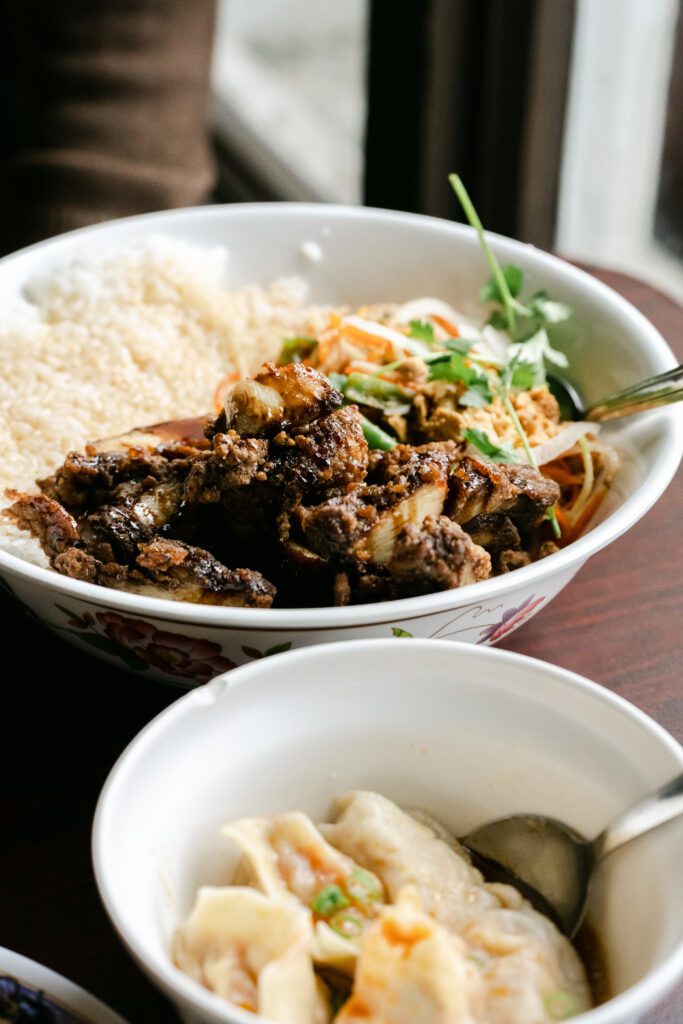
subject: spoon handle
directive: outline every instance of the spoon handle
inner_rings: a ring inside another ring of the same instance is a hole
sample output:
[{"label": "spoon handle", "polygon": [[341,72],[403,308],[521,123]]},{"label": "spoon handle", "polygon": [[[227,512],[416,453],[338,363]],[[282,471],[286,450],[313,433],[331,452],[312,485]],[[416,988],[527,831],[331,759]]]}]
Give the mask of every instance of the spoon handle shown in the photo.
[{"label": "spoon handle", "polygon": [[683,773],[629,809],[594,839],[590,845],[596,862],[628,842],[683,814]]}]

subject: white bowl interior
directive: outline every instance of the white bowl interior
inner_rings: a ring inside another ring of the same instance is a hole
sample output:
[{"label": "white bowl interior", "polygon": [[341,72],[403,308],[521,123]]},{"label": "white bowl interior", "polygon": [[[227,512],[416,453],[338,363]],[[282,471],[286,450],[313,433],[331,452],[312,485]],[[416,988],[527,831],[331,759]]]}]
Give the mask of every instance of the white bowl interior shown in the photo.
[{"label": "white bowl interior", "polygon": [[[191,907],[198,884],[229,881],[233,854],[217,833],[220,825],[236,817],[300,809],[323,821],[333,798],[351,788],[373,788],[404,805],[424,807],[439,816],[458,835],[490,818],[519,810],[556,815],[591,836],[632,802],[683,769],[683,750],[651,720],[609,692],[549,665],[499,651],[417,640],[406,643],[374,641],[313,648],[255,664],[218,680],[178,701],[141,734],[113,771],[98,808],[94,836],[96,875],[107,909],[135,956],[170,993],[213,1019],[247,1020],[174,969],[168,960],[171,932]],[[615,854],[598,872],[589,919],[607,948],[611,991],[618,996],[658,967],[670,984],[673,952],[683,961],[683,823],[669,826]],[[628,1019],[613,1013],[619,998],[589,1015],[597,1023]]]}]

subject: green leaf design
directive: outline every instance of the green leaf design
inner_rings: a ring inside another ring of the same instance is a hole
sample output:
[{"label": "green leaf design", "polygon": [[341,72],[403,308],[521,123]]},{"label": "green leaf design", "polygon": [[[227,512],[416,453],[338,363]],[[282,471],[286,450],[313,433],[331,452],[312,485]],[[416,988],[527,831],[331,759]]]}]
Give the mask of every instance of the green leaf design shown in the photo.
[{"label": "green leaf design", "polygon": [[90,629],[89,624],[80,616],[75,612],[55,602],[55,607],[65,615],[66,615],[70,622],[78,626],[78,628],[85,629]]},{"label": "green leaf design", "polygon": [[290,641],[282,644],[276,645],[266,650],[263,656],[266,657],[286,652],[290,650],[292,645]]},{"label": "green leaf design", "polygon": [[242,650],[245,655],[250,658],[255,659],[259,659],[264,656],[262,652],[257,648],[245,645],[242,645]]},{"label": "green leaf design", "polygon": [[399,627],[392,627],[392,633],[394,637],[401,638],[413,638],[413,634]]}]

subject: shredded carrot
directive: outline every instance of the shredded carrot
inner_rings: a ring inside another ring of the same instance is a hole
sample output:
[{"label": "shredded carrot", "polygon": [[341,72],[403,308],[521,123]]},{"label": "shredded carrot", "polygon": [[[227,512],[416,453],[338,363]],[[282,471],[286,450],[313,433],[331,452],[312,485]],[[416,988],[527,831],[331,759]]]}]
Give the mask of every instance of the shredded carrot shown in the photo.
[{"label": "shredded carrot", "polygon": [[550,463],[541,467],[541,471],[543,475],[549,477],[562,486],[567,486],[580,485],[581,481],[579,477],[560,466]]},{"label": "shredded carrot", "polygon": [[432,314],[431,319],[448,332],[451,337],[458,337],[459,333],[456,326],[446,319],[436,314]]},{"label": "shredded carrot", "polygon": [[391,342],[359,327],[357,325],[346,322],[342,325],[340,333],[357,341],[362,342],[364,348],[369,354],[373,352],[384,358],[393,356],[393,348]]},{"label": "shredded carrot", "polygon": [[561,546],[565,546],[577,539],[588,524],[602,502],[607,492],[607,488],[603,488],[590,499],[576,522],[571,522],[567,514],[567,510],[564,511],[556,505],[555,512],[562,531]]}]

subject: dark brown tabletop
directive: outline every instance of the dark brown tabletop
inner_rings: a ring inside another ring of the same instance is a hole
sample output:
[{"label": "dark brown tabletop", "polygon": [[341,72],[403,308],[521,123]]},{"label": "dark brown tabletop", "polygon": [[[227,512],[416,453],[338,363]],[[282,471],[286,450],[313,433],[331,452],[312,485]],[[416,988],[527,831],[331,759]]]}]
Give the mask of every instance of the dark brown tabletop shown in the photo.
[{"label": "dark brown tabletop", "polygon": [[[0,789],[0,943],[47,965],[84,986],[136,1024],[173,1021],[173,1010],[137,970],[117,939],[99,903],[90,862],[90,827],[98,792],[117,755],[146,722],[178,697],[180,690],[121,672],[78,652],[39,627],[0,596],[5,662],[17,665],[14,671],[3,670],[0,739],[2,746],[2,785]],[[503,644],[506,648],[541,658],[590,677],[637,704],[683,742],[683,554],[683,475],[679,474],[658,504],[638,525],[608,549],[596,555],[551,605]],[[637,305],[654,323],[683,361],[683,309],[650,287],[615,273],[595,272]],[[648,1024],[679,1024],[683,1019],[683,985],[645,1019]]]}]

